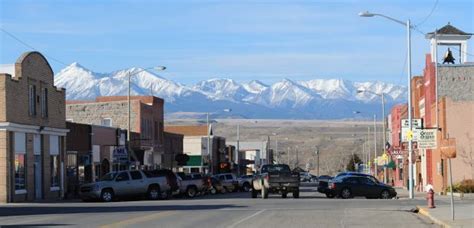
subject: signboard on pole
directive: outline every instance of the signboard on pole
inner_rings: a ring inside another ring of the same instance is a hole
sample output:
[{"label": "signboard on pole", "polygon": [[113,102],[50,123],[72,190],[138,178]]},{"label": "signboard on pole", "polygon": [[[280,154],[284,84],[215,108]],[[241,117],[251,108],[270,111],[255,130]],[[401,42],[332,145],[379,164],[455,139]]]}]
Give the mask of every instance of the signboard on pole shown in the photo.
[{"label": "signboard on pole", "polygon": [[413,128],[410,132],[410,129],[406,128],[402,128],[401,137],[401,141],[404,142],[408,142],[409,140],[414,141],[418,141],[418,138],[420,129]]},{"label": "signboard on pole", "polygon": [[[422,128],[422,120],[420,119],[412,119],[412,128]],[[404,128],[409,128],[409,123],[408,119],[402,119],[401,122],[401,127]]]},{"label": "signboard on pole", "polygon": [[437,129],[423,129],[418,131],[417,141],[418,143],[418,148],[423,149],[436,149],[437,147]]}]

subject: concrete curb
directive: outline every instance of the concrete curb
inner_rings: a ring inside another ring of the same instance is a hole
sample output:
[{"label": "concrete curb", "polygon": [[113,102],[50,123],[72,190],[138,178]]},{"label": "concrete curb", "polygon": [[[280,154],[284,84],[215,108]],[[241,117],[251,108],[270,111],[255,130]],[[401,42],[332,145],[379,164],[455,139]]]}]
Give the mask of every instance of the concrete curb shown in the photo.
[{"label": "concrete curb", "polygon": [[443,227],[450,228],[448,227],[452,227],[452,226],[431,215],[426,207],[417,206],[418,212],[420,214],[426,217],[427,217],[435,223]]}]

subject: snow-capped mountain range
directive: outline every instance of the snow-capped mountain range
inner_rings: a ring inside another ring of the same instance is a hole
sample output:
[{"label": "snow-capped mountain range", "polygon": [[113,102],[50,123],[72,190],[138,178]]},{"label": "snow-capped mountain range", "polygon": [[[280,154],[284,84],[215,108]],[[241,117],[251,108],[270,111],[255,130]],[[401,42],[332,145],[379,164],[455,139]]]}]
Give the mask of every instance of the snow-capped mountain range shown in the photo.
[{"label": "snow-capped mountain range", "polygon": [[[231,79],[225,79],[217,78],[203,81],[191,86],[185,85],[163,78],[152,72],[138,68],[133,68],[111,72],[106,74],[94,72],[74,62],[55,75],[55,85],[66,89],[66,99],[71,100],[92,100],[99,96],[127,95],[128,86],[128,73],[133,74],[131,91],[132,95],[152,95],[165,99],[165,113],[171,117],[181,117],[187,113],[211,112],[216,116],[228,116],[246,118],[280,118],[303,119],[315,118],[322,119],[357,118],[372,116],[375,113],[379,114],[381,107],[379,94],[384,93],[388,109],[393,103],[406,101],[406,87],[382,82],[356,82],[340,79],[318,79],[307,81],[296,81],[287,79],[268,85],[257,80],[244,83],[239,83]],[[219,110],[232,109],[232,113],[225,113]],[[360,111],[359,116],[355,116],[354,111]],[[365,93],[358,93],[357,90],[365,90]]]}]

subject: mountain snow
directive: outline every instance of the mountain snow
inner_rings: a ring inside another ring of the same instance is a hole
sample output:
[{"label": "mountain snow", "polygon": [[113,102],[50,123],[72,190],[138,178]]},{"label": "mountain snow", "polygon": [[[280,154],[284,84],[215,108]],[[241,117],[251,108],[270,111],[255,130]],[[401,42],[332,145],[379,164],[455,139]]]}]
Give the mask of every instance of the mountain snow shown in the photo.
[{"label": "mountain snow", "polygon": [[[99,96],[126,95],[128,90],[128,74],[132,75],[131,80],[131,95],[153,95],[163,98],[166,102],[167,113],[176,112],[206,112],[232,107],[234,115],[239,115],[251,118],[257,117],[262,118],[351,118],[355,109],[364,110],[375,112],[380,108],[380,96],[376,95],[384,92],[388,105],[406,101],[406,87],[382,82],[356,82],[340,79],[318,79],[306,81],[295,81],[287,79],[268,85],[256,80],[245,83],[240,83],[230,79],[215,78],[199,82],[195,85],[189,86],[174,82],[142,68],[133,68],[115,71],[110,73],[96,73],[82,66],[78,63],[73,63],[65,68],[55,75],[55,85],[66,89],[66,100],[92,100]],[[335,113],[328,109],[340,110],[340,113]],[[368,91],[363,93],[358,93],[358,90]],[[364,115],[368,116],[368,112]]]}]

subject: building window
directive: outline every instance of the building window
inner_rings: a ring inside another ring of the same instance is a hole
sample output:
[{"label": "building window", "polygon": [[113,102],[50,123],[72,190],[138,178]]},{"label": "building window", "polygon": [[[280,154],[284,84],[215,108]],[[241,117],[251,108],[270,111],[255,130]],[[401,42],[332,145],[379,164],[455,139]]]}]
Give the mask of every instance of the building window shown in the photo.
[{"label": "building window", "polygon": [[14,166],[15,188],[15,193],[19,194],[26,193],[26,170],[25,166],[26,142],[26,138],[25,133],[14,133]]},{"label": "building window", "polygon": [[51,190],[59,190],[60,188],[59,166],[59,137],[57,136],[50,135],[50,167],[51,183],[50,188],[51,186]]},{"label": "building window", "polygon": [[29,115],[31,116],[35,116],[36,114],[36,86],[34,85],[29,85],[29,95],[28,99],[29,105]]},{"label": "building window", "polygon": [[103,118],[101,122],[101,125],[104,126],[108,127],[112,127],[112,119],[110,118]]},{"label": "building window", "polygon": [[48,117],[48,90],[47,88],[43,88],[41,96],[41,114],[43,118]]}]

